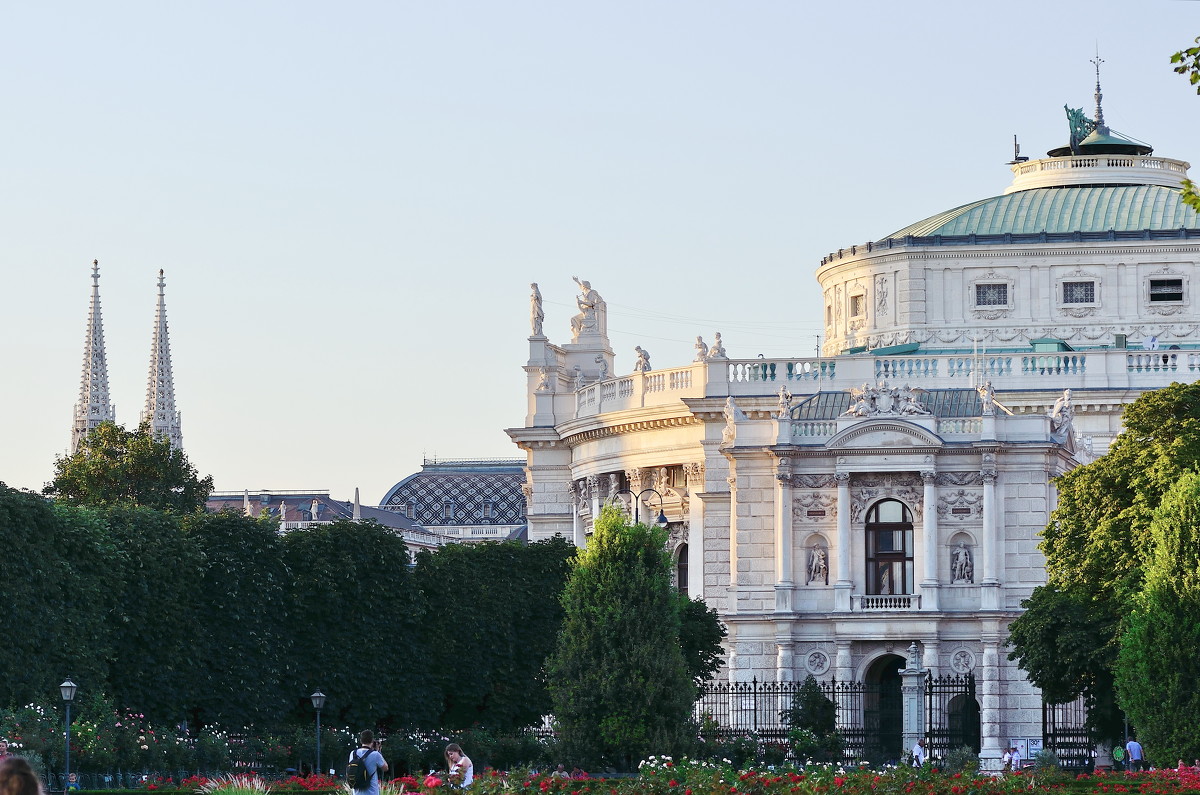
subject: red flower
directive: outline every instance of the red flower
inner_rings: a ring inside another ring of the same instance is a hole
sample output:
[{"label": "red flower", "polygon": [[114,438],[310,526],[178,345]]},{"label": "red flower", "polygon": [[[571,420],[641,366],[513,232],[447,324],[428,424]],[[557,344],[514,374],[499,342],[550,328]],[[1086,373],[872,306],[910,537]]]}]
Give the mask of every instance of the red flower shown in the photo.
[{"label": "red flower", "polygon": [[678,785],[678,783],[675,779],[671,779],[668,783],[668,786],[673,787],[674,787]]},{"label": "red flower", "polygon": [[550,787],[550,779],[544,779],[539,783],[539,787],[542,792],[546,792]]},{"label": "red flower", "polygon": [[431,774],[425,777],[423,785],[428,788],[435,788],[441,786],[443,781]]},{"label": "red flower", "polygon": [[847,779],[839,776],[834,778],[834,786],[840,787],[845,784]]}]

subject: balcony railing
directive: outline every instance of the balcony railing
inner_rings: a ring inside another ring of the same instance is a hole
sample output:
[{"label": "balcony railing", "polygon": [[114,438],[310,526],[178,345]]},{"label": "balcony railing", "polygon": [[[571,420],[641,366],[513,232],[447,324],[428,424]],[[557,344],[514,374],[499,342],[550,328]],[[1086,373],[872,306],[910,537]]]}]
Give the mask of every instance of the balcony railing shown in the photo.
[{"label": "balcony railing", "polygon": [[920,595],[916,594],[908,595],[852,595],[852,610],[863,611],[907,611],[920,610]]}]

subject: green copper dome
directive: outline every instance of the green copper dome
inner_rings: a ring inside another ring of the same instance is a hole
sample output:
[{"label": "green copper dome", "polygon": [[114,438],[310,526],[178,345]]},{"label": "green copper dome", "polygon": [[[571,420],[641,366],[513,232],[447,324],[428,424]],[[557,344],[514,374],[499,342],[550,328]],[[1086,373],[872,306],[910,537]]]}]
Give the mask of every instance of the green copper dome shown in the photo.
[{"label": "green copper dome", "polygon": [[908,226],[891,234],[891,238],[963,235],[1022,234],[1123,231],[1195,229],[1200,228],[1200,214],[1182,203],[1180,190],[1157,185],[1079,185],[1030,189],[981,200],[946,211]]}]

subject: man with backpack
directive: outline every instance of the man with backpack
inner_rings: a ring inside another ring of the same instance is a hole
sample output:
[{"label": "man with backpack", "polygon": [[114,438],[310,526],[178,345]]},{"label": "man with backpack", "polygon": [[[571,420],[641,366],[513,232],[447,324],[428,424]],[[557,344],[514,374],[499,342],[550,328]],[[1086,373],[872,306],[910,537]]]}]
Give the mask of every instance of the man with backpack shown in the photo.
[{"label": "man with backpack", "polygon": [[372,795],[380,795],[380,773],[388,771],[388,765],[379,751],[380,743],[375,740],[372,730],[364,730],[359,734],[360,747],[351,752],[347,769],[347,785],[356,792]]}]

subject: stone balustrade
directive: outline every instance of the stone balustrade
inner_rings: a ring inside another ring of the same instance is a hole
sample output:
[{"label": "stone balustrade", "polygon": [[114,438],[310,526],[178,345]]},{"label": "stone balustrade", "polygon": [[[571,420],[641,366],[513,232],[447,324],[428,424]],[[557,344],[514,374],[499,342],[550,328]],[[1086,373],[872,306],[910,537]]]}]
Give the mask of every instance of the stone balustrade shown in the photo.
[{"label": "stone balustrade", "polygon": [[920,595],[916,594],[900,595],[863,595],[855,594],[851,596],[852,604],[852,611],[911,611],[920,609]]},{"label": "stone balustrade", "polygon": [[[674,403],[683,398],[714,397],[766,397],[776,394],[783,385],[798,398],[821,391],[837,391],[881,381],[927,389],[968,388],[973,384],[991,380],[997,391],[1083,389],[1162,388],[1177,380],[1193,380],[1200,377],[1200,350],[1156,350],[1099,349],[1085,351],[1044,353],[1018,352],[974,355],[962,353],[896,356],[848,356],[835,358],[722,360],[689,364],[685,367],[629,374],[586,386],[575,394],[575,417]],[[830,435],[820,423],[798,423],[793,429],[793,436],[818,437]]]}]

